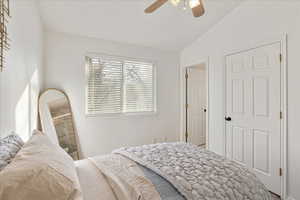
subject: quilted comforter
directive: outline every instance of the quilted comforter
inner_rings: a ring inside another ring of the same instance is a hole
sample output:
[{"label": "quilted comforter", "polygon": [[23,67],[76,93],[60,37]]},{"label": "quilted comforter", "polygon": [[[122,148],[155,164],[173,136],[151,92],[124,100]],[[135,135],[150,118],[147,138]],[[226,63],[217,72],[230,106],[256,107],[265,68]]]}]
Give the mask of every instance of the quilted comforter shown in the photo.
[{"label": "quilted comforter", "polygon": [[112,192],[110,199],[113,200],[273,200],[266,187],[258,180],[254,174],[241,165],[216,154],[196,146],[184,143],[164,143],[134,147],[124,148],[114,151],[111,155],[89,158],[90,163],[92,163],[104,177]]},{"label": "quilted comforter", "polygon": [[149,169],[156,173],[168,181],[188,200],[199,200],[203,199],[214,200],[271,200],[272,198],[266,187],[259,181],[255,175],[243,166],[233,161],[227,159],[214,153],[198,147],[197,146],[184,143],[165,143],[161,144],[145,145],[144,146],[124,148],[115,151],[112,153],[124,156]]}]

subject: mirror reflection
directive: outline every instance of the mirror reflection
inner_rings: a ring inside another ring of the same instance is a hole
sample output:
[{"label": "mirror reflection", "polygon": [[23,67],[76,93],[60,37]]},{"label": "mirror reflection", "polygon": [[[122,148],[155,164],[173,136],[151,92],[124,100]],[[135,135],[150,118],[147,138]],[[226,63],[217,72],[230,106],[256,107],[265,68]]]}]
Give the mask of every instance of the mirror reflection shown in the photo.
[{"label": "mirror reflection", "polygon": [[70,104],[67,95],[63,92],[59,90],[55,89],[49,89],[41,94],[39,101],[39,110],[41,119],[41,123],[42,127],[44,133],[50,136],[51,140],[55,143],[60,145],[74,160],[79,160],[79,154],[77,140],[74,127],[73,121],[73,117]]}]

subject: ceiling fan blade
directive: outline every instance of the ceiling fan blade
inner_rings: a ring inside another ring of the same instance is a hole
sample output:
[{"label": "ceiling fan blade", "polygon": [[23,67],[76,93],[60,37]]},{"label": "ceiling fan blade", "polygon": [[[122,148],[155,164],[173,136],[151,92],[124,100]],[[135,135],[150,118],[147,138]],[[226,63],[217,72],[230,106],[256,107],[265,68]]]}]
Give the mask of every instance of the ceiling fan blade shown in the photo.
[{"label": "ceiling fan blade", "polygon": [[155,2],[147,8],[145,9],[145,13],[152,13],[159,8],[169,0],[158,0]]},{"label": "ceiling fan blade", "polygon": [[197,0],[201,3],[200,4],[192,8],[192,10],[194,17],[199,17],[203,15],[204,15],[205,11],[202,0]]}]

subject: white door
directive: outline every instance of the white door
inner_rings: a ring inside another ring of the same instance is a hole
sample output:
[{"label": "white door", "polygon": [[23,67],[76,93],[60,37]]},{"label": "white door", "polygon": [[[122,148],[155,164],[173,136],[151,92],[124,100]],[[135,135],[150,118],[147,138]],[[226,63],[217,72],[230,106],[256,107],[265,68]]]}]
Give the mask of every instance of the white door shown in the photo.
[{"label": "white door", "polygon": [[271,45],[265,46],[229,56],[226,57],[226,138],[226,156],[238,162],[252,170],[268,188],[273,193],[280,194],[280,135],[280,101],[280,85],[281,60],[280,57],[280,43],[276,43]]},{"label": "white door", "polygon": [[206,108],[206,75],[205,66],[199,65],[201,66],[190,67],[188,70],[188,130],[189,142],[198,145],[204,145],[206,141],[206,113],[204,112]]}]

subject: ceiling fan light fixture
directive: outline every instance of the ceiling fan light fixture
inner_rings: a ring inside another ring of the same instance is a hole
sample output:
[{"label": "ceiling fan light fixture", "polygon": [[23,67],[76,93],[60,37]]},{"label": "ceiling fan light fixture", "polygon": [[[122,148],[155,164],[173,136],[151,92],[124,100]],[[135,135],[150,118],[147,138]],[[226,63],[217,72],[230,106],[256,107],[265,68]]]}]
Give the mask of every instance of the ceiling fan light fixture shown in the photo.
[{"label": "ceiling fan light fixture", "polygon": [[204,5],[203,4],[203,0],[156,0],[156,1],[146,8],[144,12],[148,14],[154,12],[168,2],[172,3],[174,6],[178,6],[179,4],[183,3],[183,10],[186,10],[189,6],[191,9],[194,17],[200,17],[204,15],[205,11]]},{"label": "ceiling fan light fixture", "polygon": [[190,0],[189,3],[190,8],[192,8],[192,9],[200,5],[201,5],[201,4],[200,0]]},{"label": "ceiling fan light fixture", "polygon": [[169,1],[173,4],[171,5],[178,6],[181,1],[182,0],[171,0]]}]

